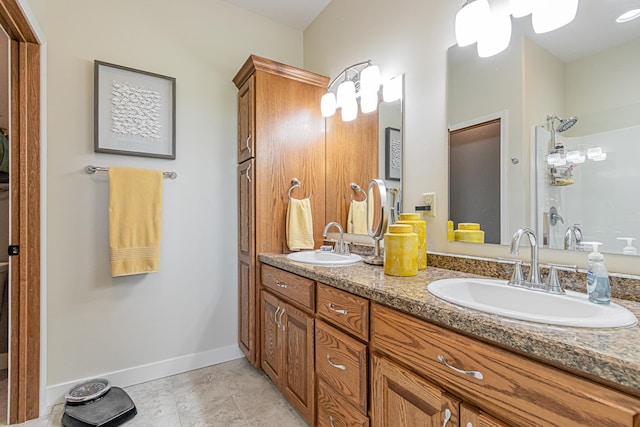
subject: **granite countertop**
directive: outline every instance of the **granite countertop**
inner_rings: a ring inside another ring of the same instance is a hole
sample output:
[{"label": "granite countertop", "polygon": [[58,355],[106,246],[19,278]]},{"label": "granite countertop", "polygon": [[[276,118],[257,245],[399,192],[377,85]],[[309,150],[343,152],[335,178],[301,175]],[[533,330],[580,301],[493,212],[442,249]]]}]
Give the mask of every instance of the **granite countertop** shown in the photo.
[{"label": "granite countertop", "polygon": [[[636,395],[640,394],[640,326],[621,328],[591,329],[552,326],[510,319],[458,306],[439,299],[428,292],[427,285],[432,281],[448,278],[471,277],[486,277],[478,275],[437,268],[429,266],[412,277],[385,276],[382,268],[361,262],[347,267],[321,267],[290,261],[282,254],[261,254],[257,257],[261,262],[369,299],[389,307],[394,308],[420,318],[528,355],[537,359],[580,373],[595,377]],[[614,302],[627,308],[640,318],[640,302],[615,299]]]}]

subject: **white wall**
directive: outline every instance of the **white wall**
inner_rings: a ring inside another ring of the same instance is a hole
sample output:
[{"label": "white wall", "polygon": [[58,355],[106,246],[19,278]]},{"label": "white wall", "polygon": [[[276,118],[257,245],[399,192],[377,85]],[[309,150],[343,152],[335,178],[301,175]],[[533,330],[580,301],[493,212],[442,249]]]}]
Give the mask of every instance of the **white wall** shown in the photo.
[{"label": "white wall", "polygon": [[619,46],[574,61],[566,65],[567,74],[566,85],[567,107],[566,115],[579,117],[579,126],[574,126],[569,133],[571,136],[586,135],[633,126],[637,125],[640,114],[640,88],[637,82],[640,71],[640,38]]},{"label": "white wall", "polygon": [[[422,192],[433,191],[437,193],[436,218],[428,220],[428,249],[436,251],[486,256],[508,256],[508,247],[496,245],[474,245],[447,241],[447,142],[446,53],[448,48],[455,43],[454,28],[455,14],[463,2],[447,2],[408,0],[392,2],[381,0],[333,0],[304,33],[304,66],[309,70],[334,77],[348,64],[371,58],[386,76],[405,73],[405,132],[404,207],[418,204]],[[541,260],[586,266],[586,258],[579,254],[543,250],[540,254]],[[611,255],[606,258],[610,271],[640,274],[640,266],[629,257]],[[522,158],[529,159],[529,152],[522,152]],[[529,251],[522,251],[524,259]]]},{"label": "white wall", "polygon": [[[81,0],[32,0],[28,1],[47,38],[48,140],[46,209],[47,213],[47,381],[51,400],[77,380],[111,373],[119,386],[237,357],[237,212],[236,183],[237,91],[231,80],[251,52],[296,66],[302,66],[302,33],[217,0],[158,0],[89,2]],[[96,59],[177,78],[177,157],[175,161],[93,153],[93,63]],[[87,163],[104,166],[128,166],[176,171],[179,179],[164,181],[161,263],[158,273],[114,279],[110,277],[108,230],[108,181],[105,174],[87,175],[82,170]]]}]

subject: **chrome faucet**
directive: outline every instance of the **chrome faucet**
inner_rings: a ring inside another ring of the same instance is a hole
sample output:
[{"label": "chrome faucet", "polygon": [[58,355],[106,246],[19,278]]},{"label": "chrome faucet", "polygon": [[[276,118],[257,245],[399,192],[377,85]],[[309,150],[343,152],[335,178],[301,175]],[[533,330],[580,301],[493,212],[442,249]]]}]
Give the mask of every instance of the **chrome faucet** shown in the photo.
[{"label": "chrome faucet", "polygon": [[576,224],[569,226],[564,236],[564,250],[581,250],[580,246],[582,242],[582,232],[580,228],[579,224]]},{"label": "chrome faucet", "polygon": [[344,234],[343,229],[339,223],[333,221],[328,223],[325,227],[322,236],[326,237],[329,229],[333,226],[337,227],[339,231],[339,240],[335,243],[334,248],[334,253],[341,255],[350,255],[349,243],[344,241]]},{"label": "chrome faucet", "polygon": [[519,253],[519,246],[522,236],[526,234],[528,236],[531,248],[531,259],[529,273],[526,282],[522,284],[526,287],[539,287],[544,285],[541,281],[540,276],[538,254],[538,247],[535,232],[530,228],[521,228],[517,230],[512,239],[510,253],[516,255]]}]

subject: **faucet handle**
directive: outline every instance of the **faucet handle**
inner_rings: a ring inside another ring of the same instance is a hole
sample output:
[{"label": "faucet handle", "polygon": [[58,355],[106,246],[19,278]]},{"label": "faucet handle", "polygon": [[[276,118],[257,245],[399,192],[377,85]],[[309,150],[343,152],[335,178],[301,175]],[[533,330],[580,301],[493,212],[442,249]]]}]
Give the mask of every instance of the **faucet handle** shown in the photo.
[{"label": "faucet handle", "polygon": [[507,262],[514,265],[514,269],[511,276],[510,281],[509,279],[509,284],[514,285],[521,285],[524,281],[522,271],[522,260],[518,259],[512,259],[508,258],[498,257],[499,260]]},{"label": "faucet handle", "polygon": [[555,264],[549,263],[549,275],[546,284],[548,287],[549,292],[557,294],[565,294],[565,292],[562,288],[557,274],[557,270],[561,270],[577,272],[577,265],[571,265]]}]

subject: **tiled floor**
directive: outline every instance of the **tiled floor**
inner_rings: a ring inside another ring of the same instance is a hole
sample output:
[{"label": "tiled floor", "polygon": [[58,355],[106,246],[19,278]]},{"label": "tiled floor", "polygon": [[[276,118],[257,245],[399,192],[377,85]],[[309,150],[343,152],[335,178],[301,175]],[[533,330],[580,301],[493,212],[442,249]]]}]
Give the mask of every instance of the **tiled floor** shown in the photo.
[{"label": "tiled floor", "polygon": [[[138,414],[124,425],[130,427],[218,427],[266,427],[270,426],[287,427],[308,426],[305,422],[288,403],[265,375],[253,368],[244,358],[125,388],[137,406]],[[48,415],[19,425],[25,427],[48,426],[46,427],[60,426],[64,405],[60,404],[53,407]]]}]

